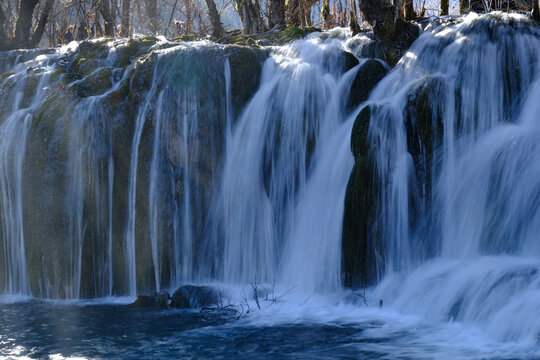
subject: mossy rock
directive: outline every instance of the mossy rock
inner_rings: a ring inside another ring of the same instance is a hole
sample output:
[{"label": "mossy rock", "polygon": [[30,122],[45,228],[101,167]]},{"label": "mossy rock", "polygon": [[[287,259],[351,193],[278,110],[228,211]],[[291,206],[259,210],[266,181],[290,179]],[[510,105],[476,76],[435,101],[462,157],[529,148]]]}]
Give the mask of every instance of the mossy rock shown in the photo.
[{"label": "mossy rock", "polygon": [[244,47],[231,45],[225,47],[224,52],[228,56],[231,72],[231,90],[234,118],[237,119],[241,111],[257,90],[259,86],[263,63],[267,58],[267,53],[259,49],[255,48]]},{"label": "mossy rock", "polygon": [[14,75],[14,72],[8,71],[9,72],[5,72],[0,75],[0,84],[4,82],[4,80],[13,75]]},{"label": "mossy rock", "polygon": [[29,107],[32,102],[34,97],[38,90],[38,88],[42,75],[33,74],[25,77],[25,82],[23,91],[23,95],[21,103],[21,107],[26,108],[24,107]]},{"label": "mossy rock", "polygon": [[149,54],[138,59],[132,70],[128,80],[123,84],[121,85],[120,90],[122,94],[128,94],[130,100],[140,100],[146,91],[150,89],[154,75],[155,61],[157,61],[157,54]]},{"label": "mossy rock", "polygon": [[387,73],[388,71],[387,67],[379,60],[375,59],[367,59],[361,66],[358,71],[352,84],[347,103],[345,107],[352,110],[368,99],[370,92]]},{"label": "mossy rock", "polygon": [[378,265],[379,261],[378,257],[381,252],[380,236],[375,225],[377,213],[378,185],[377,173],[372,157],[368,135],[372,110],[371,106],[365,106],[360,112],[355,121],[351,135],[351,150],[356,160],[347,186],[345,200],[342,240],[342,252],[343,280],[345,286],[354,288],[367,286],[373,284],[376,280],[379,272]]},{"label": "mossy rock", "polygon": [[76,82],[71,85],[74,89],[78,97],[82,98],[90,96],[100,95],[104,93],[112,87],[111,76],[111,68],[102,68],[89,75],[83,79]]},{"label": "mossy rock", "polygon": [[108,55],[110,49],[108,44],[109,40],[107,39],[101,39],[97,41],[84,41],[79,44],[78,51],[78,56],[83,58],[96,59],[105,59]]},{"label": "mossy rock", "polygon": [[[68,239],[68,233],[65,221],[65,204],[62,200],[67,186],[67,178],[66,165],[68,161],[69,136],[68,129],[60,124],[65,123],[63,119],[69,120],[69,116],[73,111],[76,102],[69,91],[59,89],[46,99],[33,120],[27,138],[25,160],[23,170],[23,217],[25,233],[25,246],[27,257],[27,266],[32,294],[43,296],[65,296],[63,289],[66,284],[66,274],[61,269],[67,265],[66,239]],[[44,279],[50,282],[50,288],[45,290],[39,282]],[[50,295],[43,292],[50,290]]]},{"label": "mossy rock", "polygon": [[146,37],[142,39],[130,39],[125,46],[117,46],[118,56],[118,64],[120,67],[124,67],[130,64],[149,52],[151,47],[155,45],[158,39],[154,37]]},{"label": "mossy rock", "polygon": [[50,77],[50,81],[53,83],[58,81],[61,80],[63,75],[64,75],[64,70],[61,68],[59,68],[52,72],[52,73]]},{"label": "mossy rock", "polygon": [[305,37],[309,34],[313,32],[319,31],[321,30],[314,27],[305,27],[301,28],[288,28],[283,31],[277,35],[277,37],[283,45],[284,44],[291,42],[295,40],[301,39]]},{"label": "mossy rock", "polygon": [[353,38],[347,42],[347,45],[355,55],[360,58],[368,58],[384,60],[384,53],[383,49],[381,45],[378,41],[372,39],[366,35],[360,38]]},{"label": "mossy rock", "polygon": [[79,62],[78,67],[78,73],[83,77],[88,75],[95,71],[100,67],[100,63],[98,59],[91,58],[89,59],[84,58]]},{"label": "mossy rock", "polygon": [[174,41],[179,42],[189,42],[196,41],[199,39],[197,35],[193,34],[188,34],[180,36],[174,38]]}]

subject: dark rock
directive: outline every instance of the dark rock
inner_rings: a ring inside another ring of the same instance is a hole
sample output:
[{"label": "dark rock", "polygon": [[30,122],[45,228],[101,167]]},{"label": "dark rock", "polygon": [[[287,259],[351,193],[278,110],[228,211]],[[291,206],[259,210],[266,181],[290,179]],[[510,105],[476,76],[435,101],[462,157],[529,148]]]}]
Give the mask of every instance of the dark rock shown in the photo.
[{"label": "dark rock", "polygon": [[345,72],[351,69],[355,66],[359,64],[359,62],[357,58],[351,53],[347,51],[345,51],[342,53],[338,55],[342,58],[340,62],[344,65],[341,66],[343,66],[342,71]]},{"label": "dark rock", "polygon": [[374,58],[384,60],[384,52],[379,42],[371,38],[368,32],[366,36],[358,37],[353,38],[347,42],[348,47],[349,47],[354,55],[359,58]]},{"label": "dark rock", "polygon": [[[416,86],[412,88],[408,96],[404,114],[407,137],[407,147],[412,159],[414,168],[414,176],[409,179],[409,228],[418,244],[417,249],[423,252],[422,256],[430,256],[435,255],[435,249],[434,232],[438,222],[431,210],[434,188],[433,181],[441,166],[440,153],[443,143],[444,128],[443,117],[447,91],[449,91],[444,78],[433,76],[421,80]],[[456,122],[459,124],[459,116]],[[454,129],[457,131],[459,125]],[[460,101],[456,97],[456,102]],[[459,108],[458,103],[455,108]]]},{"label": "dark rock", "polygon": [[165,292],[161,292],[159,293],[155,293],[152,295],[139,295],[134,303],[128,305],[128,307],[139,308],[150,308],[167,309],[170,304],[170,298],[171,298],[169,294]]},{"label": "dark rock", "polygon": [[[405,111],[405,123],[407,134],[407,146],[413,160],[415,177],[410,182],[409,200],[410,208],[409,212],[411,229],[418,227],[426,228],[437,221],[433,219],[423,224],[418,224],[419,219],[430,219],[430,208],[432,201],[432,182],[438,166],[438,151],[442,147],[443,137],[443,109],[445,98],[446,86],[443,78],[429,77],[414,87],[408,96]],[[425,241],[426,245],[432,244],[432,241]]]},{"label": "dark rock", "polygon": [[347,104],[347,108],[351,110],[355,108],[367,99],[371,91],[380,80],[385,76],[388,71],[387,67],[380,61],[375,59],[367,59],[361,66],[352,84]]},{"label": "dark rock", "polygon": [[199,308],[218,304],[219,300],[219,294],[213,287],[205,286],[183,285],[173,293],[172,298],[171,306],[178,308]]},{"label": "dark rock", "polygon": [[85,78],[74,83],[73,86],[78,97],[81,98],[98,95],[102,94],[112,87],[111,76],[111,68],[103,68],[98,70],[97,70],[86,77]]},{"label": "dark rock", "polygon": [[372,106],[365,106],[357,117],[351,135],[351,149],[355,159],[355,164],[348,183],[346,193],[343,226],[342,244],[344,285],[350,287],[359,287],[372,284],[376,280],[378,272],[377,265],[377,254],[380,254],[380,235],[375,225],[378,194],[378,183],[377,174],[371,154],[368,136]]},{"label": "dark rock", "polygon": [[261,49],[231,45],[226,47],[225,50],[229,60],[231,75],[231,89],[233,110],[234,118],[237,119],[244,107],[255,93],[259,86],[262,69],[263,64],[267,57],[267,53]]}]

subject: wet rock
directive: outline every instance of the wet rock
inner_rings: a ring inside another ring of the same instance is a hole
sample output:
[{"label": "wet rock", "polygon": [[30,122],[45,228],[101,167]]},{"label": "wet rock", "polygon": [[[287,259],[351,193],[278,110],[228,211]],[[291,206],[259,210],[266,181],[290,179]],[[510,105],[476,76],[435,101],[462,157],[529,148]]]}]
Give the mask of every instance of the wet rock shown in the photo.
[{"label": "wet rock", "polygon": [[371,38],[369,33],[365,33],[366,35],[354,37],[347,42],[347,46],[351,49],[351,51],[356,57],[361,58],[374,58],[384,60],[384,52],[379,42]]},{"label": "wet rock", "polygon": [[79,65],[79,71],[80,75],[85,76],[89,75],[90,74],[96,70],[99,66],[99,60],[97,59],[81,59]]},{"label": "wet rock", "polygon": [[355,108],[368,98],[370,92],[381,79],[385,76],[388,71],[387,67],[379,60],[373,59],[367,59],[361,66],[352,84],[347,105],[349,109]]},{"label": "wet rock", "polygon": [[437,159],[439,150],[442,146],[443,138],[443,108],[447,89],[443,79],[436,77],[428,77],[417,84],[411,91],[407,98],[407,103],[405,109],[405,122],[407,134],[407,144],[408,150],[412,157],[414,165],[415,181],[411,181],[411,187],[409,200],[410,208],[410,224],[413,228],[422,224],[415,224],[420,219],[429,219],[429,211],[432,200],[432,183],[435,172],[440,163]]},{"label": "wet rock", "polygon": [[73,86],[75,90],[78,97],[83,98],[89,96],[93,96],[102,94],[112,87],[111,76],[111,68],[103,68],[96,71],[85,78],[81,80],[76,82]]},{"label": "wet rock", "polygon": [[171,306],[177,308],[199,308],[219,304],[219,294],[213,287],[205,286],[183,285],[173,293],[172,298]]},{"label": "wet rock", "polygon": [[365,106],[357,117],[351,135],[351,150],[355,159],[355,164],[348,183],[346,193],[343,225],[342,244],[344,285],[355,288],[372,284],[376,280],[378,271],[377,266],[377,257],[380,253],[380,235],[375,224],[377,208],[378,190],[378,183],[377,174],[371,154],[368,135],[372,106]]},{"label": "wet rock", "polygon": [[134,303],[128,305],[128,307],[137,308],[150,308],[167,309],[170,304],[170,300],[171,298],[169,293],[163,292],[157,293],[157,292],[152,295],[139,295]]},{"label": "wet rock", "polygon": [[263,64],[267,57],[267,53],[261,49],[231,45],[225,48],[225,52],[228,57],[231,73],[231,90],[234,119],[238,118],[244,107],[255,93],[259,86],[261,73]]}]

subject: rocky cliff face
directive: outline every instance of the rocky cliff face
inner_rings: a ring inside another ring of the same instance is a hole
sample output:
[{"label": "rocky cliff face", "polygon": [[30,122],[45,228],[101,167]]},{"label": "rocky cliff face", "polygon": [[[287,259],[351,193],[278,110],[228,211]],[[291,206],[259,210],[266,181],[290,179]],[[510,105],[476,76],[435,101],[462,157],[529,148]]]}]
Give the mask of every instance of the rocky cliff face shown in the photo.
[{"label": "rocky cliff face", "polygon": [[[1,64],[3,72],[0,116],[3,125],[4,185],[4,237],[24,239],[24,264],[8,256],[2,257],[4,269],[18,267],[27,271],[28,285],[12,284],[14,290],[49,297],[93,297],[128,293],[129,279],[125,274],[128,240],[136,250],[137,284],[141,290],[155,288],[150,231],[158,232],[160,240],[166,243],[175,236],[174,221],[188,207],[180,205],[189,200],[189,207],[207,209],[216,174],[221,167],[226,123],[236,117],[258,86],[262,64],[267,56],[266,51],[244,46],[221,46],[209,44],[181,44],[160,42],[153,37],[135,40],[82,42],[76,49],[58,54],[50,50],[3,53]],[[176,275],[170,267],[172,244],[164,244],[162,257],[164,284]],[[131,168],[134,154],[138,155],[135,191],[130,194]],[[150,208],[150,196],[157,196],[161,205],[157,213]],[[136,219],[129,219],[130,200],[137,208]],[[206,219],[197,218],[194,232],[200,231]],[[131,239],[126,239],[126,227],[135,223]],[[3,288],[8,286],[9,274],[8,270],[1,278]],[[186,199],[186,186],[196,195]],[[153,167],[160,175],[150,178]],[[225,97],[228,80],[230,99]],[[14,185],[19,171],[20,184]]]},{"label": "rocky cliff face", "polygon": [[[59,50],[14,51],[0,55],[0,126],[3,140],[0,146],[3,234],[0,285],[7,292],[54,298],[86,298],[151,292],[201,278],[221,278],[223,263],[223,240],[208,240],[221,237],[211,225],[216,215],[215,197],[220,188],[228,141],[247,104],[259,89],[264,63],[277,48],[239,45],[218,45],[206,42],[170,42],[151,37],[129,40],[98,40]],[[365,37],[355,38],[336,32],[313,36],[313,50],[322,51],[309,66],[320,67],[319,73],[338,78],[348,71],[356,74],[350,89],[344,89],[345,98],[340,105],[352,112],[387,71],[380,60],[365,60],[361,56],[378,55],[376,43]],[[271,178],[279,171],[270,163],[284,151],[287,123],[274,136],[264,140],[267,154],[273,154],[263,165],[265,192],[274,191]],[[296,114],[305,127],[313,127],[310,133],[294,135],[306,138],[305,144],[298,144],[305,154],[306,172],[318,140],[318,128],[309,112]],[[294,100],[304,109],[324,108],[327,99],[316,82]],[[275,125],[288,119],[286,104],[292,100],[279,95],[263,117],[275,120]],[[301,63],[281,64],[280,56],[303,57],[304,44],[274,54],[276,66],[305,66]],[[292,91],[303,80],[294,76],[283,80]],[[348,50],[360,57],[360,62]],[[323,101],[314,107],[313,101]]]}]

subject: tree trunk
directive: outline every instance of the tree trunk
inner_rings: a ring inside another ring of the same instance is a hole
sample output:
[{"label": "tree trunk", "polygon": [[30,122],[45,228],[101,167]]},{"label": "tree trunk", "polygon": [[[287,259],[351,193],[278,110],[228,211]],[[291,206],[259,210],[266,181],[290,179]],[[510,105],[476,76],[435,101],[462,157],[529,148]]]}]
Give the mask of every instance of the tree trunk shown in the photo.
[{"label": "tree trunk", "polygon": [[149,24],[148,26],[149,30],[153,35],[157,35],[159,31],[159,21],[157,11],[157,0],[146,0],[145,3],[146,9],[146,13],[148,17]]},{"label": "tree trunk", "polygon": [[247,35],[260,33],[265,31],[264,23],[259,12],[257,12],[256,7],[250,0],[235,0],[236,6],[240,19],[242,23],[243,33]]},{"label": "tree trunk", "polygon": [[186,11],[186,33],[191,34],[193,31],[193,24],[192,7],[191,0],[184,0],[184,4]]},{"label": "tree trunk", "polygon": [[360,8],[366,20],[372,27],[376,37],[383,41],[390,41],[394,28],[394,7],[386,0],[360,0],[359,2]]},{"label": "tree trunk", "polygon": [[131,1],[129,0],[123,0],[122,2],[121,19],[121,31],[120,36],[123,37],[130,37],[130,9]]},{"label": "tree trunk", "polygon": [[360,25],[358,21],[358,16],[357,12],[356,1],[352,0],[351,4],[352,6],[352,11],[350,12],[350,16],[349,27],[350,27],[353,34],[354,35],[358,34],[360,31]]},{"label": "tree trunk", "polygon": [[467,14],[469,11],[469,0],[459,0],[459,10],[460,14]]},{"label": "tree trunk", "polygon": [[449,13],[449,1],[447,0],[440,0],[440,15],[448,15]]},{"label": "tree trunk", "polygon": [[332,27],[332,23],[331,18],[332,18],[330,6],[330,1],[328,0],[323,0],[323,5],[321,11],[321,17],[323,21],[323,25],[325,29],[329,29]]},{"label": "tree trunk", "polygon": [[44,8],[40,16],[38,24],[34,30],[31,36],[30,41],[30,46],[35,47],[39,46],[39,45],[47,24],[49,16],[53,8],[54,4],[54,0],[46,0]]},{"label": "tree trunk", "polygon": [[386,61],[392,66],[397,62],[419,35],[419,30],[417,26],[404,20],[404,14],[400,16],[396,14],[401,12],[397,6],[402,6],[403,2],[396,3],[396,8],[387,0],[360,0],[359,5],[364,18],[371,26],[377,40],[380,41],[385,49]]},{"label": "tree trunk", "polygon": [[[414,9],[413,0],[404,0],[402,6],[403,4],[403,8],[404,18],[405,21],[409,21],[414,20],[417,16]],[[442,2],[443,1],[449,1],[447,0],[441,0],[441,4]]]},{"label": "tree trunk", "polygon": [[220,16],[217,10],[214,0],[206,0],[206,2],[208,9],[208,13],[210,21],[212,26],[213,31],[212,29],[213,36],[217,39],[221,38],[224,34],[224,30],[221,23],[220,18]]},{"label": "tree trunk", "polygon": [[539,0],[531,0],[533,1],[532,6],[532,19],[536,21],[536,22],[540,22],[540,11]]},{"label": "tree trunk", "polygon": [[0,51],[8,48],[8,41],[6,25],[6,18],[3,11],[2,4],[0,4]]},{"label": "tree trunk", "polygon": [[[285,29],[285,4],[284,0],[270,0],[270,5],[269,28],[275,28],[279,30]],[[324,1],[330,1],[326,0]]]},{"label": "tree trunk", "polygon": [[483,0],[470,0],[469,3],[469,11],[471,11],[479,13],[484,13],[486,10]]},{"label": "tree trunk", "polygon": [[301,5],[301,0],[288,0],[286,4],[287,8],[286,9],[286,21],[287,27],[300,27],[302,23],[302,17],[303,17]]},{"label": "tree trunk", "polygon": [[18,18],[16,24],[15,37],[15,41],[14,45],[20,48],[29,47],[30,30],[32,23],[32,18],[34,10],[39,0],[21,0],[19,10]]},{"label": "tree trunk", "polygon": [[100,3],[100,7],[99,9],[104,21],[104,23],[105,35],[109,37],[115,37],[115,22],[112,10],[108,0],[101,0]]}]

